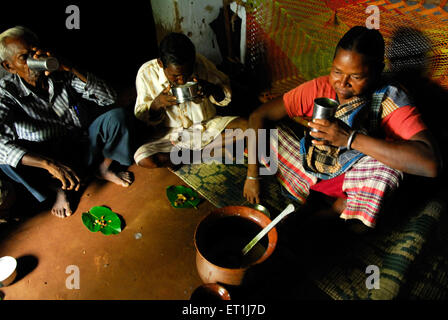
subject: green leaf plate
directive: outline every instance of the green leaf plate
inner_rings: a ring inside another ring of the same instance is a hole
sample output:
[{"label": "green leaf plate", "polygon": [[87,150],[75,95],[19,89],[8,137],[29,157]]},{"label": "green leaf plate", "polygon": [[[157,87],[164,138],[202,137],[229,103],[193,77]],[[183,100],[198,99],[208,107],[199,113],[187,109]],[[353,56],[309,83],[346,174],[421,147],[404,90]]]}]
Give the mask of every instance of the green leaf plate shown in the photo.
[{"label": "green leaf plate", "polygon": [[101,206],[96,206],[91,208],[88,212],[82,214],[82,220],[85,226],[92,232],[96,232],[101,231],[104,235],[117,234],[121,232],[121,221],[118,215],[110,210],[109,208]]},{"label": "green leaf plate", "polygon": [[[171,204],[174,208],[190,208],[195,207],[193,208],[197,209],[197,205],[201,202],[201,200],[198,193],[194,190],[188,187],[182,186],[168,186],[166,190],[167,197]],[[184,203],[178,204],[175,203],[178,197],[177,198],[178,193],[183,195],[188,199]]]}]

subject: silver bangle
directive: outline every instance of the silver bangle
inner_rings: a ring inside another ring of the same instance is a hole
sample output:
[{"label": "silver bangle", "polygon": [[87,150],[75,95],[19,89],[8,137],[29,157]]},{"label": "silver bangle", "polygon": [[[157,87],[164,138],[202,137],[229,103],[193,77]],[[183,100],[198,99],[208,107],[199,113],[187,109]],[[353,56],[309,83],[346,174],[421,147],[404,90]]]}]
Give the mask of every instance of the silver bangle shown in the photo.
[{"label": "silver bangle", "polygon": [[258,177],[247,176],[246,179],[249,180],[259,180],[262,178]]},{"label": "silver bangle", "polygon": [[352,150],[351,147],[352,141],[353,143],[354,138],[358,131],[359,130],[353,130],[349,136],[348,140],[347,141],[347,147],[346,145],[347,150]]}]

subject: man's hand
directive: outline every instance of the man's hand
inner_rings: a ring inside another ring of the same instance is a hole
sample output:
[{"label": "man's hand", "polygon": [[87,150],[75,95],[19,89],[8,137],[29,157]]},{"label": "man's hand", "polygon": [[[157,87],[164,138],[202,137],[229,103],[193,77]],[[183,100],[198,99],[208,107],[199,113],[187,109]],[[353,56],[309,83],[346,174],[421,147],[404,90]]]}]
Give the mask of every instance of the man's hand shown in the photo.
[{"label": "man's hand", "polygon": [[315,119],[307,124],[310,126],[308,127],[313,128],[318,130],[318,132],[314,132],[310,131],[310,134],[312,137],[321,139],[323,140],[312,140],[313,145],[330,145],[338,147],[346,146],[351,132],[351,128],[341,121],[337,119],[331,120]]},{"label": "man's hand", "polygon": [[71,190],[78,191],[80,187],[80,179],[77,175],[74,170],[69,167],[58,162],[52,159],[35,154],[31,153],[28,153],[23,156],[21,163],[22,165],[45,169],[55,178],[61,182],[63,190]]},{"label": "man's hand", "polygon": [[177,98],[171,94],[170,89],[171,91],[171,85],[168,85],[153,101],[151,105],[151,109],[154,111],[158,111],[162,109],[166,108],[170,106],[177,105],[178,103]]},{"label": "man's hand", "polygon": [[[56,71],[63,71],[72,72],[73,68],[72,64],[67,61],[62,59],[59,57],[55,57],[51,52],[37,47],[33,47],[32,50],[33,53],[32,56],[33,59],[38,59],[48,57],[54,57],[58,59],[59,65],[59,69]],[[49,71],[45,71],[45,75],[48,76],[52,73]]]},{"label": "man's hand", "polygon": [[71,190],[78,191],[80,187],[80,183],[81,183],[80,179],[74,171],[69,167],[60,163],[52,161],[46,161],[46,168],[49,173],[55,178],[59,180],[62,184],[62,190]]},{"label": "man's hand", "polygon": [[[58,59],[59,65],[59,69],[55,71],[60,71],[71,72],[81,80],[85,83],[87,83],[87,78],[86,73],[81,71],[77,68],[75,68],[71,62],[69,62],[65,59],[63,59],[59,57],[55,57],[56,58]],[[48,51],[35,47],[32,48],[33,51],[33,55],[31,56],[35,59],[38,59],[44,57],[53,57],[52,53]],[[43,73],[47,76],[48,76],[53,72],[47,71],[46,71]]]},{"label": "man's hand", "polygon": [[243,195],[251,204],[260,203],[260,184],[259,180],[252,180],[246,179],[244,186],[243,193]]},{"label": "man's hand", "polygon": [[208,97],[212,95],[215,99],[217,102],[222,101],[225,97],[225,96],[224,92],[220,86],[216,85],[205,80],[199,79],[195,77],[193,77],[193,81],[198,82],[199,86],[199,95],[206,97]]}]

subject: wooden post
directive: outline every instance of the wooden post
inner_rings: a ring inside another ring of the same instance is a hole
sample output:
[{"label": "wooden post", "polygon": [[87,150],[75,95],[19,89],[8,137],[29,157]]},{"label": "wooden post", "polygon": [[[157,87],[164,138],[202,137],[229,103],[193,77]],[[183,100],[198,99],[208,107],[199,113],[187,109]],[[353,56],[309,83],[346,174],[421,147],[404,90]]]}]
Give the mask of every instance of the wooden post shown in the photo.
[{"label": "wooden post", "polygon": [[233,58],[233,54],[232,41],[230,24],[230,20],[228,8],[228,3],[229,5],[230,0],[223,0],[223,4],[225,28],[227,43],[227,58]]}]

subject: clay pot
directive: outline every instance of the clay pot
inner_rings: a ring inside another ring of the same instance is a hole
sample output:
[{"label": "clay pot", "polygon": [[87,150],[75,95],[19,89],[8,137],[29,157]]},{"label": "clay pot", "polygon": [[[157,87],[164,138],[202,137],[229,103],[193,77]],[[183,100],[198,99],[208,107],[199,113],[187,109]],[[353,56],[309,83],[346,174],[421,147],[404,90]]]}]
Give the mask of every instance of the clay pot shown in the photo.
[{"label": "clay pot", "polygon": [[[196,264],[199,275],[204,283],[219,283],[236,286],[242,283],[245,273],[253,266],[261,263],[267,259],[274,251],[278,237],[275,227],[259,242],[260,248],[254,248],[244,257],[241,253],[242,262],[234,260],[228,262],[226,254],[231,255],[234,253],[239,254],[246,244],[263,228],[268,225],[271,221],[266,215],[252,208],[241,206],[229,206],[217,209],[201,220],[196,229],[194,237],[194,242],[196,250]],[[230,254],[228,250],[234,250]]]},{"label": "clay pot", "polygon": [[230,295],[226,288],[216,283],[207,283],[209,284],[204,284],[198,287],[192,294],[190,298],[191,301],[204,302],[211,302],[225,300],[231,300]]}]

